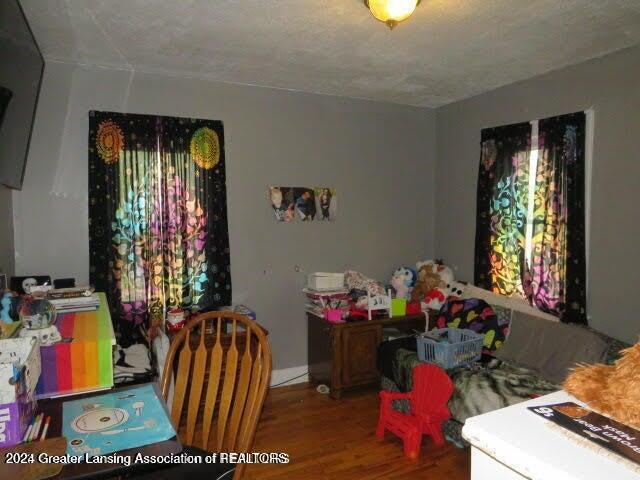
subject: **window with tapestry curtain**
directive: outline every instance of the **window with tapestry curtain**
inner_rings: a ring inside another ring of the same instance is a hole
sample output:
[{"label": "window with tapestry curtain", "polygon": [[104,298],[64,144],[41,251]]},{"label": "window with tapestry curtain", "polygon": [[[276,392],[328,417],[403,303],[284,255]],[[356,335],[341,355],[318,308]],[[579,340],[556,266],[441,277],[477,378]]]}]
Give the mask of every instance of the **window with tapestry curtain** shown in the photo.
[{"label": "window with tapestry curtain", "polygon": [[486,129],[481,132],[481,157],[478,180],[475,261],[475,282],[478,286],[507,296],[518,295],[526,298],[541,310],[555,315],[565,322],[586,323],[585,183],[585,144],[586,116],[584,111],[530,122]]},{"label": "window with tapestry curtain", "polygon": [[193,311],[210,310],[218,306],[231,304],[230,262],[227,220],[223,125],[219,121],[92,111],[89,115],[89,211],[90,282],[99,290],[106,291],[117,329],[125,335],[133,332],[135,326],[164,318],[167,309],[178,307]]}]

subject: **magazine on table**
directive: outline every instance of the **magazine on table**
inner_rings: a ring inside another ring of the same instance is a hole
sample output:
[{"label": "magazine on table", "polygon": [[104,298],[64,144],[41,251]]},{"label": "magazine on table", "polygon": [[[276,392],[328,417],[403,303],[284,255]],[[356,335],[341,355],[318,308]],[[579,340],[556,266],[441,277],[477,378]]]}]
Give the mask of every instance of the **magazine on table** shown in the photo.
[{"label": "magazine on table", "polygon": [[532,407],[527,407],[530,411],[598,445],[635,463],[640,464],[640,431],[604,416],[589,409],[572,402]]}]

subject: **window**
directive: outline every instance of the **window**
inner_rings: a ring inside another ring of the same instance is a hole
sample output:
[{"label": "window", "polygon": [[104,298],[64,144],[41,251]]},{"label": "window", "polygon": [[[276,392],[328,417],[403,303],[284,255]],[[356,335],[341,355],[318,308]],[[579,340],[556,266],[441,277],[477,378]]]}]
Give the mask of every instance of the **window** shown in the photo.
[{"label": "window", "polygon": [[167,309],[180,308],[192,311],[207,310],[231,303],[231,287],[226,205],[224,139],[222,123],[218,121],[105,112],[90,112],[89,151],[90,281],[100,290],[107,292],[116,326],[121,330],[152,320],[162,321]]},{"label": "window", "polygon": [[525,296],[540,309],[558,316],[567,321],[586,322],[586,221],[586,177],[590,170],[586,165],[586,131],[587,115],[582,112],[482,130],[481,157],[478,185],[476,240],[475,279],[477,285],[501,294]]}]

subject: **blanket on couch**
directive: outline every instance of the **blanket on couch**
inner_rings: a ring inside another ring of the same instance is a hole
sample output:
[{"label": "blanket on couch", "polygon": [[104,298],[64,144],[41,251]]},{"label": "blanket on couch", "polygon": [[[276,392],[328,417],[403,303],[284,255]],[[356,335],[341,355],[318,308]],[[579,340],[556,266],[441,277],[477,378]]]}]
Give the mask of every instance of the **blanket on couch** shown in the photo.
[{"label": "blanket on couch", "polygon": [[[467,367],[456,368],[447,372],[453,381],[455,389],[448,405],[453,418],[460,422],[464,422],[467,418],[501,408],[558,390],[560,387],[539,377],[535,371],[495,359],[486,364],[475,363]],[[395,384],[397,390],[405,392],[411,390],[413,368],[420,363],[415,351],[400,348],[395,352],[396,357],[392,368],[393,376],[390,380]]]}]

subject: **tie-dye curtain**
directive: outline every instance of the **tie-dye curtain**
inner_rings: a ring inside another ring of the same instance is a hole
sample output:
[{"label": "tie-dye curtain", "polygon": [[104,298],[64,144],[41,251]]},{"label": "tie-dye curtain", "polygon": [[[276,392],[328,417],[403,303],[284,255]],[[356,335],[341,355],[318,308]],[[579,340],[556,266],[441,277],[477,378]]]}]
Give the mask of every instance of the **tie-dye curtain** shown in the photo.
[{"label": "tie-dye curtain", "polygon": [[230,303],[231,293],[230,264],[227,223],[223,124],[218,121],[92,111],[89,115],[89,201],[90,281],[99,290],[107,292],[116,325],[122,333],[131,332],[133,326],[162,318],[167,309],[179,307],[193,311],[206,310]]},{"label": "tie-dye curtain", "polygon": [[[482,130],[481,155],[478,184],[475,259],[475,284],[481,287],[503,295],[520,295],[527,298],[541,310],[555,315],[565,322],[586,323],[585,196],[585,115],[583,112],[540,120],[538,124],[538,159],[532,193],[533,207],[528,209],[531,141],[531,124],[525,123]],[[525,257],[527,221],[531,223],[531,265],[525,265]],[[530,211],[533,217],[527,218]]]},{"label": "tie-dye curtain", "polygon": [[531,271],[531,293],[534,304],[542,310],[557,315],[565,322],[586,323],[585,192],[585,113],[571,114],[539,120],[539,158],[536,177],[532,242],[533,248]]},{"label": "tie-dye curtain", "polygon": [[527,205],[527,193],[531,135],[531,123],[521,123],[512,125],[483,129],[481,136],[481,158],[479,171],[477,197],[477,215],[475,257],[475,285],[502,295],[523,294],[522,276],[524,263]]}]

